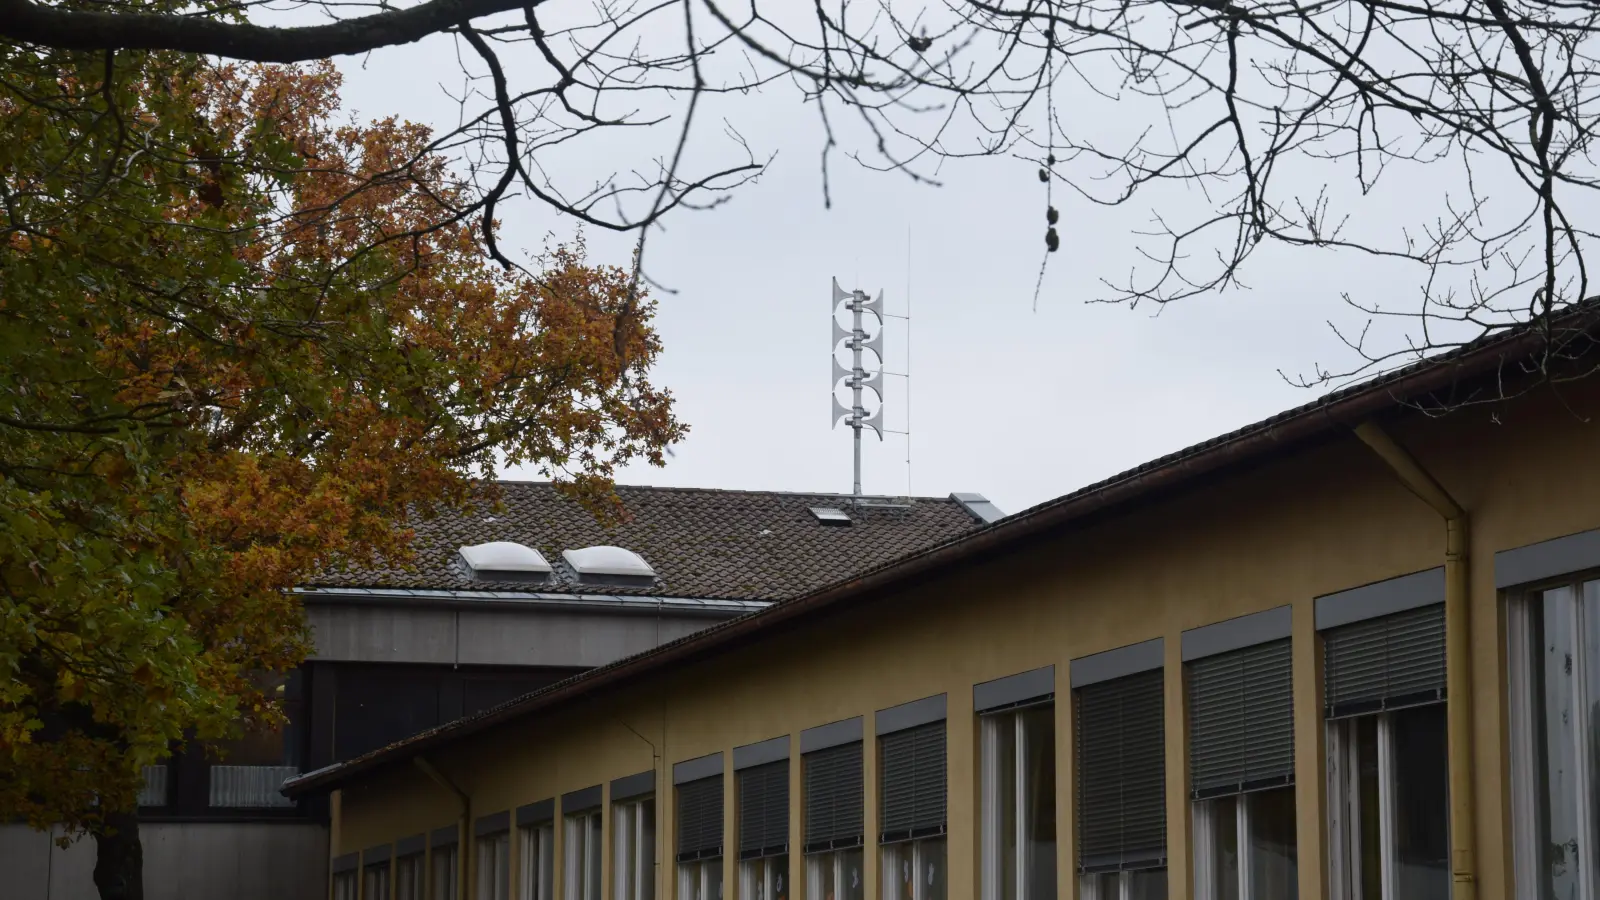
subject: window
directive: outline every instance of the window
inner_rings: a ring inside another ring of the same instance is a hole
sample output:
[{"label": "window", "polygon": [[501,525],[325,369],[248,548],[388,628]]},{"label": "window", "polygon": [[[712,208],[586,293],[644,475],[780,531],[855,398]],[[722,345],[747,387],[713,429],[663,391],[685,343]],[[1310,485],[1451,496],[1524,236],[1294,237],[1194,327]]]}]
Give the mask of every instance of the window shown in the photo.
[{"label": "window", "polygon": [[388,861],[364,867],[363,900],[387,900],[390,896],[389,890],[390,878],[390,867]]},{"label": "window", "polygon": [[738,794],[740,881],[740,900],[788,900],[789,777],[790,771],[789,760],[784,759],[743,769],[737,772],[736,783]]},{"label": "window", "polygon": [[418,852],[396,858],[395,866],[395,900],[425,900],[425,856]]},{"label": "window", "polygon": [[1143,900],[1167,895],[1164,754],[1163,671],[1156,669],[1087,685],[1076,690],[1076,774],[1080,900]]},{"label": "window", "polygon": [[1327,705],[1331,888],[1333,900],[1448,900],[1451,887],[1448,835],[1448,764],[1445,695],[1445,645],[1443,605],[1435,604],[1324,631],[1325,692]]},{"label": "window", "polygon": [[807,753],[802,757],[807,900],[861,900],[864,894],[862,846],[864,827],[863,746],[859,740]]},{"label": "window", "polygon": [[1056,859],[1054,706],[1047,703],[983,714],[980,718],[981,862],[983,900],[1053,900],[1056,896]]},{"label": "window", "polygon": [[806,859],[807,900],[861,900],[864,896],[863,851],[859,847],[852,849],[807,854]]},{"label": "window", "polygon": [[354,869],[334,874],[332,881],[332,900],[357,900],[358,882],[358,874]]},{"label": "window", "polygon": [[679,883],[679,900],[718,900],[723,896],[722,887],[722,860],[718,858],[678,863]]},{"label": "window", "polygon": [[1600,867],[1595,861],[1600,842],[1600,731],[1600,604],[1600,580],[1572,582],[1530,593],[1514,601],[1508,610],[1514,817],[1516,832],[1516,896],[1532,900],[1593,900],[1600,895]]},{"label": "window", "polygon": [[940,720],[880,735],[880,842],[882,849],[883,900],[943,900],[946,886],[945,845],[947,794],[946,722]]},{"label": "window", "polygon": [[655,856],[655,828],[654,801],[652,797],[630,799],[614,805],[613,832],[614,845],[613,874],[614,897],[618,900],[652,900],[654,892]]},{"label": "window", "polygon": [[883,900],[943,900],[946,896],[946,841],[942,838],[900,842],[884,845],[882,849]]},{"label": "window", "polygon": [[602,853],[601,810],[595,809],[565,816],[564,824],[564,892],[566,900],[599,900],[601,893]]},{"label": "window", "polygon": [[520,828],[521,862],[519,900],[554,900],[554,833],[553,822],[545,821]]},{"label": "window", "polygon": [[1188,666],[1188,699],[1190,707],[1190,764],[1194,822],[1196,900],[1294,900],[1298,890],[1295,818],[1291,644],[1287,638],[1192,660]]},{"label": "window", "polygon": [[719,774],[687,781],[676,786],[677,808],[677,856],[680,900],[718,900],[722,895],[722,873],[724,801],[723,776]]},{"label": "window", "polygon": [[480,900],[509,900],[509,883],[510,879],[509,864],[510,851],[508,830],[481,836],[476,840],[477,864],[476,897]]},{"label": "window", "polygon": [[434,848],[431,855],[432,865],[432,900],[457,900],[459,881],[457,845],[451,844]]}]

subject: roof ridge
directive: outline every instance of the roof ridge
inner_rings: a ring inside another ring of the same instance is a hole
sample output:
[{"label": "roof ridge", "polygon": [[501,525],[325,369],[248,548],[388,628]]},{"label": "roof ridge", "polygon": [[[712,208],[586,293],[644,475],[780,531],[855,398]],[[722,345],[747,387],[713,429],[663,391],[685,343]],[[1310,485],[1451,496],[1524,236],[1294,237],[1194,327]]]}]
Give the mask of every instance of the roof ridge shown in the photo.
[{"label": "roof ridge", "polygon": [[[867,494],[860,495],[834,492],[773,490],[631,484],[618,482],[614,486],[617,490],[641,491],[663,493],[735,494],[755,496],[767,496],[845,500],[871,500],[875,501],[912,500],[929,502],[956,503],[951,495],[889,495]],[[534,480],[497,478],[489,482],[503,486],[554,487],[556,482],[545,480]]]}]

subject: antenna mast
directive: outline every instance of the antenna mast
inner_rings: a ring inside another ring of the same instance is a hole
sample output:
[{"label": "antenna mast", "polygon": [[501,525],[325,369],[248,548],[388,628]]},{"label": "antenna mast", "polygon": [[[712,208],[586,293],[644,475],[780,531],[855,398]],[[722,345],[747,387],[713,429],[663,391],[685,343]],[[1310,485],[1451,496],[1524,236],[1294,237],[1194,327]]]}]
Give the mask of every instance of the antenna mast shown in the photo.
[{"label": "antenna mast", "polygon": [[[834,428],[843,420],[853,430],[854,456],[853,494],[859,497],[862,493],[861,445],[863,428],[871,428],[882,441],[881,419],[884,396],[882,385],[884,323],[879,311],[870,307],[881,304],[882,293],[874,300],[863,290],[845,291],[840,288],[835,277],[832,283],[833,302],[833,384],[832,401]],[[839,364],[837,353],[842,339],[851,351],[852,364],[849,370]],[[837,392],[841,379],[851,389],[852,405],[847,409],[838,400]],[[863,404],[864,389],[875,391],[879,401],[876,409],[869,414]],[[863,350],[871,350],[877,357],[877,366],[871,373],[864,368]],[[868,338],[864,326],[864,314],[871,314],[878,322],[874,337]],[[851,328],[847,330],[839,325],[839,313],[842,309],[851,312]]]}]

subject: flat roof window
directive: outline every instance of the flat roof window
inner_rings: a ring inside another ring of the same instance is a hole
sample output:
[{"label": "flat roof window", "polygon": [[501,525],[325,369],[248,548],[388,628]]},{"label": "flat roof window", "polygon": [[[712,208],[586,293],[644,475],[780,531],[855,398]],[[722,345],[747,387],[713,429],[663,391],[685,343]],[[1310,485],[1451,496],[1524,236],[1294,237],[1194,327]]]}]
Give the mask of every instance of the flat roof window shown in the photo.
[{"label": "flat roof window", "polygon": [[850,526],[852,522],[848,515],[840,509],[829,507],[810,507],[809,510],[820,523],[827,526]]},{"label": "flat roof window", "polygon": [[490,581],[545,581],[553,569],[538,550],[515,542],[498,541],[459,548],[459,552],[475,580]]}]

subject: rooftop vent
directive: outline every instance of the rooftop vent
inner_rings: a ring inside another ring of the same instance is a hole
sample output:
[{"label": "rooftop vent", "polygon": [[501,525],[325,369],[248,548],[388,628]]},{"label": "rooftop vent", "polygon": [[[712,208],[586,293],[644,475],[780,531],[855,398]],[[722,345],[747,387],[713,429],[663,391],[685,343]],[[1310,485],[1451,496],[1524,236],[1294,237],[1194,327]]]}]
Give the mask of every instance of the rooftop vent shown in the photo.
[{"label": "rooftop vent", "polygon": [[577,575],[580,583],[628,586],[650,586],[655,582],[656,572],[639,554],[621,547],[611,546],[595,546],[576,550],[563,550],[563,558]]},{"label": "rooftop vent", "polygon": [[959,504],[970,514],[979,521],[986,524],[991,523],[1006,516],[1001,510],[981,494],[975,493],[951,493],[950,498]]},{"label": "rooftop vent", "polygon": [[549,577],[553,569],[538,550],[515,542],[498,541],[459,548],[459,552],[474,580],[489,581],[545,582]]},{"label": "rooftop vent", "polygon": [[823,526],[852,526],[852,521],[846,513],[837,508],[829,507],[810,507],[809,511]]}]

